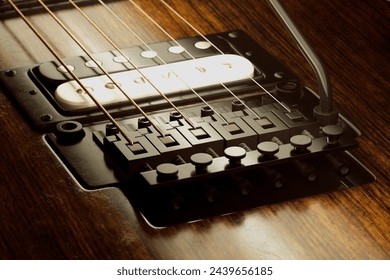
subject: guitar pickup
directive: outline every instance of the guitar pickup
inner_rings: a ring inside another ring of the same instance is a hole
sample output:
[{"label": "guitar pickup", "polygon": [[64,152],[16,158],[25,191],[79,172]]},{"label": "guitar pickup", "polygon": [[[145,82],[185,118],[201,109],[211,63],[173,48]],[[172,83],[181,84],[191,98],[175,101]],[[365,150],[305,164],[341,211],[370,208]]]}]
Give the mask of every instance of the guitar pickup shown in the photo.
[{"label": "guitar pickup", "polygon": [[[161,65],[146,67],[139,70],[129,70],[111,74],[111,78],[116,81],[113,83],[111,79],[105,76],[97,76],[81,79],[81,81],[98,102],[104,105],[125,102],[130,98],[134,100],[155,97],[162,93],[169,95],[185,91],[196,90],[221,84],[235,82],[247,79],[254,76],[254,66],[250,61],[243,57],[231,54],[229,55],[217,55],[190,60],[175,62],[168,65]],[[54,98],[64,110],[69,111],[80,109],[84,109],[97,106],[79,85],[77,81],[68,81],[59,85],[56,89],[54,94]]]}]

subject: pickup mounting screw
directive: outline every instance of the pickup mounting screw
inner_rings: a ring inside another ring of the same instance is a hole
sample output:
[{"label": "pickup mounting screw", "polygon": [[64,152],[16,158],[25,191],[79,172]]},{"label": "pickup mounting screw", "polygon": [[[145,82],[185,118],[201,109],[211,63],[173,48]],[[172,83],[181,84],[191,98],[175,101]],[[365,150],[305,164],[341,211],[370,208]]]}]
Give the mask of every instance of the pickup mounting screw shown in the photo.
[{"label": "pickup mounting screw", "polygon": [[40,116],[41,121],[48,122],[52,120],[54,118],[49,114],[45,114]]},{"label": "pickup mounting screw", "polygon": [[16,71],[11,69],[5,71],[5,75],[9,77],[13,77],[16,76]]}]

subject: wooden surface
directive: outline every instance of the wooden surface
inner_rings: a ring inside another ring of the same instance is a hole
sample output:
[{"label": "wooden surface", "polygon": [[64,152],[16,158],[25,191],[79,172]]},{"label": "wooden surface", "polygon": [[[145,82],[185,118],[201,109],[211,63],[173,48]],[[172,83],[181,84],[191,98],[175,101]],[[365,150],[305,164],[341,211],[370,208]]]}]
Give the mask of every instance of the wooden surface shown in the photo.
[{"label": "wooden surface", "polygon": [[[377,177],[376,182],[366,186],[255,209],[228,216],[211,218],[200,222],[175,226],[164,229],[152,229],[142,220],[119,190],[85,191],[75,182],[43,142],[41,133],[33,130],[5,94],[0,93],[0,258],[5,259],[262,259],[390,259],[389,116],[389,26],[390,2],[382,0],[364,1],[349,1],[285,0],[285,6],[328,67],[331,77],[336,103],[363,131],[357,156]],[[206,1],[187,1],[171,0],[172,5],[204,33],[211,33],[240,28],[250,33],[255,40],[298,72],[307,86],[316,88],[314,74],[265,1],[253,0],[229,1],[220,0]],[[0,69],[22,66],[53,59],[20,19],[0,20]],[[65,57],[82,53],[55,25],[47,15],[35,15],[31,19],[40,26],[41,32],[50,37],[56,48]],[[107,50],[111,47],[99,39],[75,11],[65,10],[58,13],[94,52]],[[117,3],[114,8],[127,19],[149,43],[168,39],[127,4]],[[193,36],[193,32],[165,11],[154,1],[138,1],[176,37]],[[126,47],[140,43],[120,29],[98,6],[87,7],[86,12],[99,18],[106,32],[117,31],[116,39],[120,47]]]}]

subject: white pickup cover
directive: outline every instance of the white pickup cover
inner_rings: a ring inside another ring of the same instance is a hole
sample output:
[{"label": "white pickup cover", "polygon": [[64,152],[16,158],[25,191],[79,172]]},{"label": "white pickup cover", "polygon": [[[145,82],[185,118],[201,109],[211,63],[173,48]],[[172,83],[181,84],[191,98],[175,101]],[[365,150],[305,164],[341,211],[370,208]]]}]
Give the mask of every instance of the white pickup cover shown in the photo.
[{"label": "white pickup cover", "polygon": [[[142,98],[159,95],[159,93],[147,80],[154,84],[157,89],[162,93],[169,96],[169,94],[198,89],[204,87],[248,79],[254,75],[254,68],[251,62],[245,58],[237,55],[227,54],[188,60],[168,64],[149,67],[141,69],[142,75],[136,70],[132,70],[111,74],[116,83],[125,91],[128,96],[135,100]],[[67,110],[71,110],[91,107],[96,106],[89,96],[84,92],[76,81],[71,81],[62,84],[55,90],[55,98],[62,107]],[[87,87],[99,102],[104,105],[117,102],[126,101],[127,99],[121,91],[112,84],[108,77],[104,76],[96,76],[89,78],[81,79],[84,86]]]}]

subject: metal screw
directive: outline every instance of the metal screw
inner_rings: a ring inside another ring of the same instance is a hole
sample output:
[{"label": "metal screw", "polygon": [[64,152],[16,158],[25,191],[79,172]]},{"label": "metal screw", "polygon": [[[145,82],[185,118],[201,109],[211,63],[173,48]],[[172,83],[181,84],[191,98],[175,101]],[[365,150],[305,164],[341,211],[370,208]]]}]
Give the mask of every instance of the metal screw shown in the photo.
[{"label": "metal screw", "polygon": [[40,117],[41,121],[47,122],[52,120],[54,118],[49,114],[45,114]]},{"label": "metal screw", "polygon": [[227,35],[231,38],[238,38],[240,36],[239,32],[231,32]]},{"label": "metal screw", "polygon": [[274,75],[274,77],[278,79],[282,79],[285,75],[285,73],[283,72],[275,72]]},{"label": "metal screw", "polygon": [[14,70],[8,69],[10,70],[6,70],[5,73],[5,75],[9,77],[14,77],[16,75],[16,71]]}]

